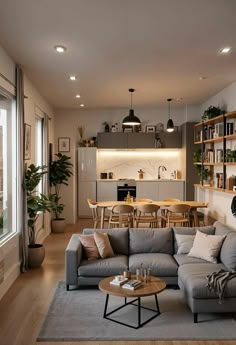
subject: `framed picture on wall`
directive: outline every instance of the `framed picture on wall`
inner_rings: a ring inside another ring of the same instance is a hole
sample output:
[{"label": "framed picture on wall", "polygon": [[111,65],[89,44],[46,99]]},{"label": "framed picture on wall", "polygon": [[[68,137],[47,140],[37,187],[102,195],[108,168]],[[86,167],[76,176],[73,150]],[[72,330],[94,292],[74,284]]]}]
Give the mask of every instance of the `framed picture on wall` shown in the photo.
[{"label": "framed picture on wall", "polygon": [[31,157],[31,127],[30,125],[25,123],[24,130],[24,158],[25,160],[29,160]]},{"label": "framed picture on wall", "polygon": [[58,140],[58,151],[61,152],[70,152],[70,138],[68,137],[59,137]]},{"label": "framed picture on wall", "polygon": [[149,133],[154,133],[155,131],[155,126],[151,125],[147,125],[146,128],[146,132]]}]

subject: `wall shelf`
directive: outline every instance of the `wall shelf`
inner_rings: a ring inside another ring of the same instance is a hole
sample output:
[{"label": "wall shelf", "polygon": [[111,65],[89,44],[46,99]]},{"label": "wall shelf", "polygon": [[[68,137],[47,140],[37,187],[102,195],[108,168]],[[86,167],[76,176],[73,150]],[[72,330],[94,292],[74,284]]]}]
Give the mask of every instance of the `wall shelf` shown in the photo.
[{"label": "wall shelf", "polygon": [[199,188],[204,189],[216,191],[223,192],[231,194],[236,194],[236,191],[226,189],[213,187],[199,184],[194,184],[194,186]]}]

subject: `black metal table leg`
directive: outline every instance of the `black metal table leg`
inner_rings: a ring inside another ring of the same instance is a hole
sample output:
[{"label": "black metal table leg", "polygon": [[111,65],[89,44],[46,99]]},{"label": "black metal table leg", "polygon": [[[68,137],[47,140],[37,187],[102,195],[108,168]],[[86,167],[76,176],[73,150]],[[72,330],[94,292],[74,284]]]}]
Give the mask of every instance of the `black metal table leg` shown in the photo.
[{"label": "black metal table leg", "polygon": [[107,293],[106,298],[105,304],[103,317],[105,318],[107,314],[107,309],[109,297],[109,293],[108,295]]},{"label": "black metal table leg", "polygon": [[142,326],[141,325],[141,300],[139,296],[138,298],[138,327]]}]

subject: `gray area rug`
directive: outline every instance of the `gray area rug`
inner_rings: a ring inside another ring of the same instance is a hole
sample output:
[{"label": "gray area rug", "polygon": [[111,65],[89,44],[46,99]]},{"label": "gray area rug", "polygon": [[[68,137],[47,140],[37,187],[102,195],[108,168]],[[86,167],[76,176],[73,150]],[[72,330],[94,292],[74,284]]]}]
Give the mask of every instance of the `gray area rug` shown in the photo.
[{"label": "gray area rug", "polygon": [[[167,289],[158,295],[161,314],[157,317],[141,328],[136,330],[110,321],[103,318],[103,313],[105,301],[105,295],[97,289],[83,289],[71,291],[66,291],[65,284],[61,281],[57,286],[55,294],[43,324],[39,335],[37,341],[68,341],[91,340],[189,340],[216,340],[220,339],[231,340],[236,339],[236,323],[231,314],[199,314],[199,323],[193,324],[193,316],[185,301],[183,294],[180,290]],[[137,321],[137,308],[131,305],[117,312],[111,317],[133,324]],[[109,309],[120,306],[124,299],[111,296],[109,300]],[[142,298],[142,304],[150,308],[155,308],[154,296]],[[151,316],[150,311],[146,313],[142,311],[142,321]]]}]

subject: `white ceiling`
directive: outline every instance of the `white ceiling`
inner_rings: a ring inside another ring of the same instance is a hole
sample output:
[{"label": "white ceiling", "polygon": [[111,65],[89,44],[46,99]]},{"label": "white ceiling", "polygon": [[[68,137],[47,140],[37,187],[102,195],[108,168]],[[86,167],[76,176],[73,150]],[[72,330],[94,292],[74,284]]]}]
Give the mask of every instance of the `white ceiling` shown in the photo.
[{"label": "white ceiling", "polygon": [[[127,89],[131,87],[136,89],[133,100],[134,107],[157,106],[164,103],[168,97],[177,98],[182,96],[184,103],[195,104],[203,101],[232,82],[236,79],[236,0],[19,0],[0,0],[0,43],[14,60],[23,66],[25,72],[41,93],[55,108],[78,108],[81,101],[87,108],[96,107],[129,107],[131,99]],[[56,44],[63,44],[68,48],[65,54],[57,54],[53,48]],[[233,48],[231,54],[222,56],[218,53],[221,48],[228,45]],[[70,82],[67,76],[72,73],[78,76],[77,82]],[[74,99],[76,92],[81,94],[81,100]],[[200,81],[199,76],[208,76],[206,80]]]}]

